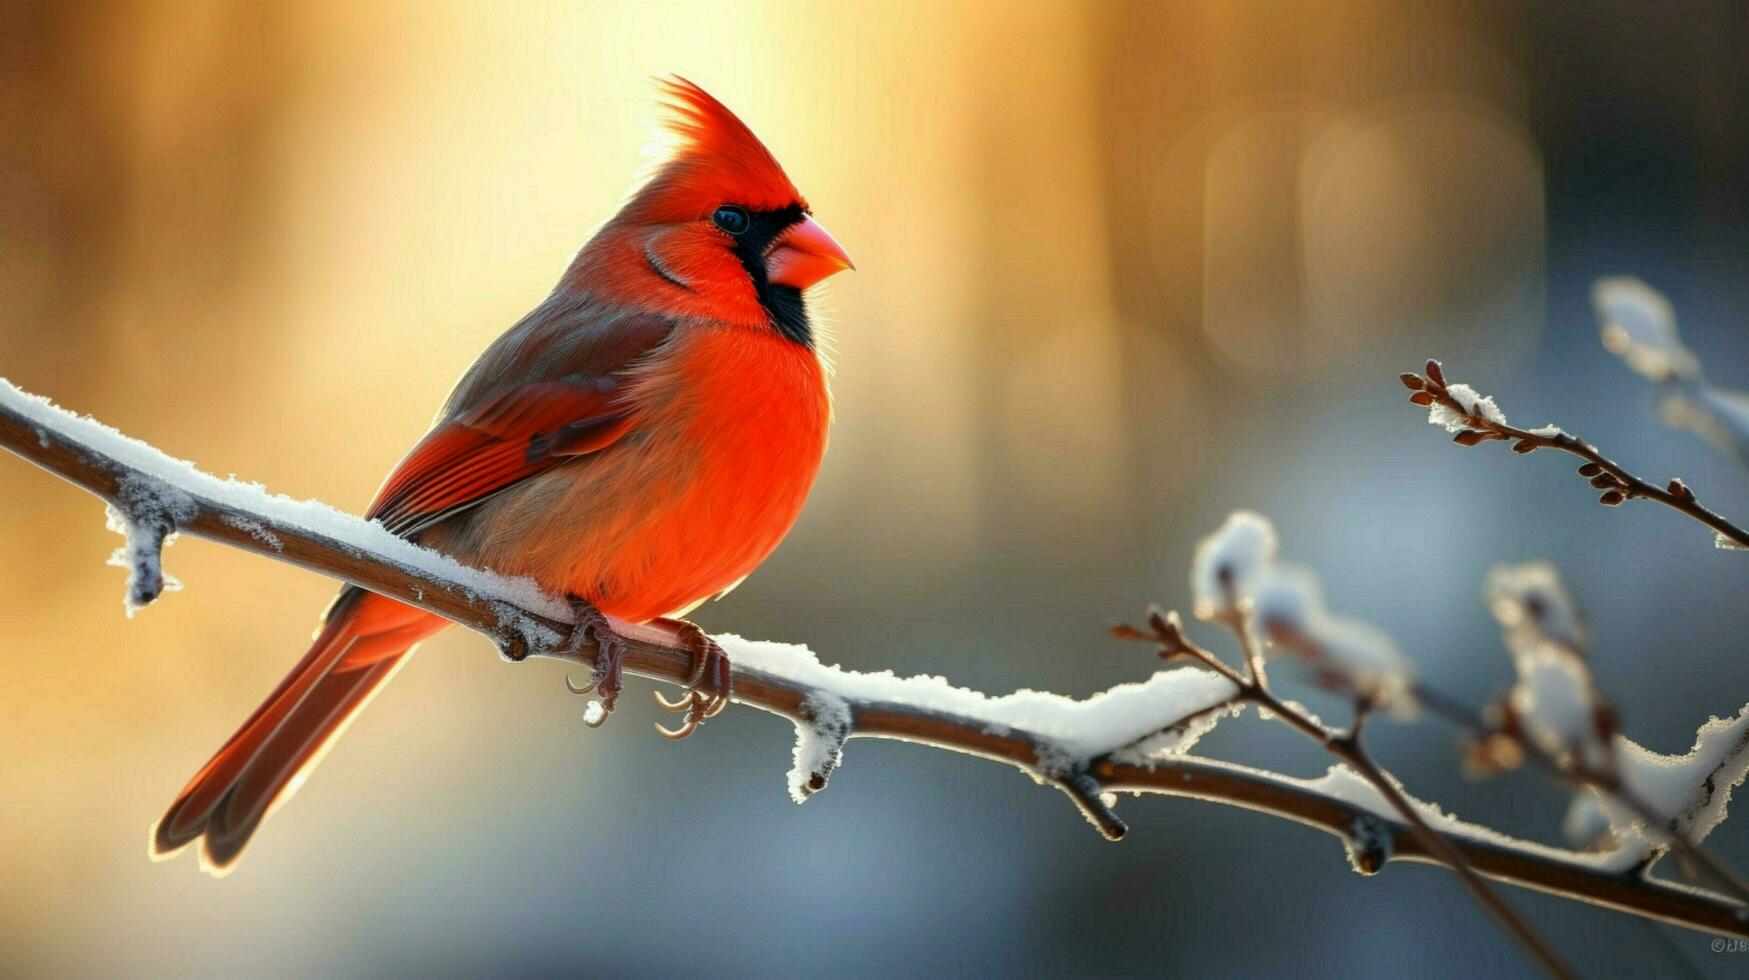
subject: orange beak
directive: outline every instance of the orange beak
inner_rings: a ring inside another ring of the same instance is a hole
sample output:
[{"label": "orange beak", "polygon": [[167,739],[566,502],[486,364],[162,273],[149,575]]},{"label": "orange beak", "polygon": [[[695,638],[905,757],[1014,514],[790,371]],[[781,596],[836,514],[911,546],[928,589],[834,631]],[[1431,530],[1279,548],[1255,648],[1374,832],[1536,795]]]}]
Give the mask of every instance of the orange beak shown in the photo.
[{"label": "orange beak", "polygon": [[790,227],[766,255],[767,278],[771,283],[805,289],[840,271],[855,268],[849,256],[830,234],[810,217]]}]

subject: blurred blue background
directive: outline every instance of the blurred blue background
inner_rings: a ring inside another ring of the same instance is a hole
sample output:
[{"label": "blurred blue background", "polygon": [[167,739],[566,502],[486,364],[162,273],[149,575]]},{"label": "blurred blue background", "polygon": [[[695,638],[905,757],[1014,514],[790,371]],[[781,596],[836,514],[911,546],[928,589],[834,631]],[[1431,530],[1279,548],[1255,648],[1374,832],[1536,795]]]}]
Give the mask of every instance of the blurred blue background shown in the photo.
[{"label": "blurred blue background", "polygon": [[[278,9],[225,0],[74,5],[0,1],[0,373],[212,469],[357,510],[476,351],[538,299],[636,170],[654,73],[686,73],[738,110],[766,139],[859,265],[825,298],[836,332],[838,425],[817,492],[783,549],[739,591],[695,615],[710,630],[801,642],[850,667],[936,673],[994,693],[1028,686],[1081,696],[1152,671],[1151,656],[1102,633],[1155,601],[1185,607],[1192,546],[1238,506],[1272,516],[1288,556],[1320,570],[1332,608],[1379,623],[1438,686],[1480,705],[1512,678],[1479,588],[1494,562],[1552,558],[1592,620],[1595,674],[1639,742],[1680,753],[1701,721],[1749,702],[1744,562],[1678,516],[1644,505],[1606,511],[1559,459],[1453,447],[1405,402],[1396,375],[1435,355],[1524,424],[1563,423],[1650,479],[1679,475],[1726,515],[1749,516],[1749,477],[1734,460],[1656,422],[1649,389],[1600,346],[1587,292],[1597,276],[1636,274],[1667,293],[1712,381],[1749,388],[1749,15],[1741,4],[1249,3],[943,5],[314,4]],[[188,590],[125,622],[97,503],[19,462],[0,461],[0,760],[0,973],[11,975],[1228,975],[1291,971],[1302,977],[1530,975],[1531,967],[1443,872],[1400,866],[1360,879],[1327,836],[1253,814],[1181,800],[1124,800],[1130,838],[1106,844],[1054,793],[1005,768],[907,745],[854,741],[828,792],[797,808],[784,793],[788,726],[734,710],[679,747],[655,738],[639,683],[612,725],[589,733],[553,666],[507,667],[475,636],[431,642],[224,881],[144,858],[149,823],[298,654],[333,583],[197,541],[167,555]],[[1380,723],[1376,749],[1418,795],[1512,832],[1554,841],[1566,800],[1529,774],[1466,782],[1449,731]],[[1708,937],[1517,891],[1510,896],[1588,976],[1671,973],[1673,947],[1705,975],[1737,975],[1747,961],[1709,952]],[[1247,717],[1205,739],[1203,753],[1313,775],[1327,764],[1312,747]],[[1711,840],[1739,868],[1749,864],[1745,828],[1728,822]]]}]

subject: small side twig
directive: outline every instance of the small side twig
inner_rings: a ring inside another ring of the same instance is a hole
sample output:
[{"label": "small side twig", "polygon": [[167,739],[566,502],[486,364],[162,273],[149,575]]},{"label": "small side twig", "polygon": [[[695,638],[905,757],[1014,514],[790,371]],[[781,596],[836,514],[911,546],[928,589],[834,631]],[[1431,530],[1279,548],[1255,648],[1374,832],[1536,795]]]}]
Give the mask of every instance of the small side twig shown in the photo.
[{"label": "small side twig", "polygon": [[[1371,785],[1402,819],[1428,852],[1450,867],[1473,898],[1553,976],[1568,977],[1575,975],[1543,937],[1489,886],[1452,841],[1432,827],[1401,788],[1397,781],[1372,758],[1360,737],[1371,706],[1364,700],[1358,703],[1353,725],[1347,732],[1335,731],[1273,692],[1261,667],[1261,652],[1237,603],[1229,603],[1228,611],[1213,619],[1236,636],[1249,669],[1243,676],[1210,651],[1190,641],[1177,614],[1151,612],[1149,622],[1162,657],[1186,657],[1200,662],[1233,680],[1238,689],[1233,700],[1254,704],[1328,751]],[[1149,636],[1138,629],[1122,628],[1120,636]]]},{"label": "small side twig", "polygon": [[1487,441],[1511,442],[1514,453],[1527,454],[1547,447],[1584,460],[1577,472],[1600,492],[1599,503],[1615,507],[1633,498],[1653,501],[1689,516],[1715,532],[1717,540],[1731,547],[1749,549],[1749,532],[1698,502],[1695,492],[1679,479],[1672,479],[1663,488],[1636,476],[1584,440],[1553,425],[1529,431],[1509,424],[1489,399],[1477,397],[1467,386],[1448,384],[1439,361],[1428,360],[1424,375],[1411,372],[1400,374],[1400,380],[1410,391],[1409,401],[1417,406],[1442,408],[1459,428],[1452,440],[1459,445],[1474,446]]},{"label": "small side twig", "polygon": [[1077,768],[1059,777],[1053,778],[1052,782],[1068,796],[1087,820],[1109,841],[1120,841],[1127,835],[1128,826],[1116,813],[1105,797],[1106,792],[1097,778],[1084,768]]}]

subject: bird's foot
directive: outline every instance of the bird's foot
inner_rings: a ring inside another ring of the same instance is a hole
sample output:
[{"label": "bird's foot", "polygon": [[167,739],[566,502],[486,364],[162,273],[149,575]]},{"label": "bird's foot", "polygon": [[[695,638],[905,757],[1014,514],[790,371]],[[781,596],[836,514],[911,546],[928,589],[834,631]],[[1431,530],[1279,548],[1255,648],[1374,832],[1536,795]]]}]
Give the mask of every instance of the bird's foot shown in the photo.
[{"label": "bird's foot", "polygon": [[685,696],[671,703],[658,692],[653,692],[657,703],[670,712],[685,712],[685,718],[680,727],[672,730],[656,726],[662,736],[671,740],[681,740],[692,734],[706,720],[721,712],[730,701],[731,689],[730,663],[726,654],[716,642],[697,625],[683,620],[664,620],[663,624],[691,647],[693,655],[691,674],[685,685]]},{"label": "bird's foot", "polygon": [[598,710],[593,703],[584,723],[591,728],[599,728],[613,711],[622,688],[622,666],[625,650],[625,640],[614,630],[608,617],[593,605],[576,595],[567,595],[575,620],[570,651],[579,653],[592,639],[596,649],[591,679],[586,685],[576,685],[567,675],[566,686],[573,694],[584,695],[593,692],[599,694]]}]

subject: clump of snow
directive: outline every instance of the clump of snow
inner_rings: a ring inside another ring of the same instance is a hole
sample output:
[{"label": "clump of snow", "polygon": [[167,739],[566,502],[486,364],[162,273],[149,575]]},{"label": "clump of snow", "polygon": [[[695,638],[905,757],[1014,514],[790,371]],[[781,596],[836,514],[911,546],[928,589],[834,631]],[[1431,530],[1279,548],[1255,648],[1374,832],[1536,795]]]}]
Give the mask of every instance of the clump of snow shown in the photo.
[{"label": "clump of snow", "polygon": [[1575,846],[1586,849],[1601,848],[1613,841],[1612,826],[1601,805],[1599,797],[1594,789],[1586,788],[1574,794],[1562,824],[1562,835]]},{"label": "clump of snow", "polygon": [[1571,756],[1592,767],[1606,764],[1608,755],[1600,722],[1600,705],[1586,665],[1574,651],[1554,643],[1543,643],[1514,656],[1520,676],[1507,698],[1513,716],[1530,740],[1544,752],[1557,759]]},{"label": "clump of snow", "polygon": [[517,659],[539,652],[556,650],[565,637],[514,603],[503,601],[494,601],[490,604],[496,616],[498,627],[496,633],[501,652],[507,657],[511,656],[513,651],[520,651]]},{"label": "clump of snow", "polygon": [[832,772],[841,764],[844,745],[852,733],[853,714],[848,702],[826,691],[808,695],[801,705],[801,719],[796,722],[796,744],[794,750],[794,764],[789,774],[788,785],[790,796],[798,804],[803,803],[813,794],[825,788]]},{"label": "clump of snow", "polygon": [[[1629,870],[1657,853],[1677,834],[1697,844],[1724,820],[1732,792],[1749,772],[1749,704],[1731,719],[1712,718],[1698,730],[1694,745],[1685,755],[1671,756],[1654,752],[1620,735],[1614,737],[1612,761],[1623,787],[1620,796],[1589,787],[1576,795],[1564,820],[1563,833],[1576,845],[1604,851],[1599,858],[1607,870]],[[1650,826],[1642,818],[1643,808],[1661,817]]]},{"label": "clump of snow", "polygon": [[108,564],[129,570],[124,604],[129,617],[167,591],[178,591],[182,584],[164,573],[162,566],[162,549],[173,542],[177,527],[196,516],[197,506],[191,497],[166,482],[128,474],[119,478],[115,499],[106,508],[106,524],[109,529],[123,535],[127,542],[112,554]]},{"label": "clump of snow", "polygon": [[1223,719],[1240,715],[1244,709],[1244,704],[1232,703],[1198,714],[1163,729],[1113,753],[1112,758],[1117,762],[1145,766],[1163,759],[1184,754],[1192,748]]},{"label": "clump of snow", "polygon": [[1209,620],[1249,613],[1250,623],[1274,650],[1284,651],[1310,664],[1324,686],[1349,692],[1404,713],[1412,712],[1412,670],[1388,636],[1371,625],[1328,613],[1317,580],[1308,569],[1278,563],[1276,533],[1267,518],[1245,510],[1230,515],[1218,530],[1198,543],[1192,566],[1192,585],[1198,618]]},{"label": "clump of snow", "polygon": [[1199,542],[1193,556],[1191,579],[1195,616],[1205,620],[1235,613],[1249,596],[1257,579],[1274,561],[1277,548],[1275,530],[1267,519],[1252,511],[1234,511],[1216,531]]},{"label": "clump of snow", "polygon": [[829,694],[856,708],[892,704],[953,714],[987,730],[1000,730],[1035,739],[1042,755],[1051,750],[1059,754],[1068,768],[1129,745],[1230,700],[1238,691],[1230,681],[1204,668],[1183,667],[1157,672],[1145,682],[1121,684],[1082,700],[1027,689],[997,698],[953,685],[943,678],[925,675],[901,677],[890,671],[858,672],[822,664],[811,650],[802,645],[752,640],[726,634],[714,636],[738,670],[760,673]]},{"label": "clump of snow", "polygon": [[1261,584],[1253,601],[1252,614],[1266,637],[1279,628],[1304,632],[1307,624],[1323,618],[1327,615],[1321,595],[1321,587],[1315,575],[1308,569],[1299,566],[1288,565],[1273,569]]},{"label": "clump of snow", "polygon": [[1447,431],[1460,432],[1472,428],[1470,416],[1480,415],[1483,419],[1496,424],[1505,424],[1508,420],[1491,397],[1481,395],[1468,385],[1459,383],[1446,385],[1446,393],[1463,409],[1462,414],[1439,400],[1429,405],[1429,423],[1444,427]]},{"label": "clump of snow", "polygon": [[[1732,791],[1749,773],[1749,704],[1734,717],[1730,719],[1712,718],[1698,730],[1694,745],[1685,755],[1671,756],[1654,752],[1621,736],[1615,740],[1617,767],[1624,786],[1632,797],[1670,820],[1664,827],[1642,828],[1657,840],[1664,841],[1672,830],[1698,843],[1724,820]],[[1611,823],[1620,829],[1636,825],[1637,817],[1620,803],[1606,798],[1601,804]]]},{"label": "clump of snow", "polygon": [[1352,870],[1364,876],[1371,876],[1381,871],[1390,858],[1394,842],[1394,835],[1387,823],[1372,813],[1359,813],[1351,823],[1349,834],[1343,837],[1346,856]]},{"label": "clump of snow", "polygon": [[1637,277],[1610,277],[1597,280],[1592,289],[1593,304],[1602,326],[1602,339],[1606,348],[1621,357],[1636,372],[1657,381],[1699,378],[1697,359],[1680,341],[1675,313],[1667,298]]},{"label": "clump of snow", "polygon": [[128,574],[124,595],[125,615],[131,619],[143,608],[164,593],[182,591],[182,582],[162,570],[162,550],[175,542],[176,534],[170,533],[158,537],[151,528],[130,522],[120,509],[111,504],[106,506],[106,528],[124,537],[126,543],[114,550],[106,561],[107,565],[124,569]]},{"label": "clump of snow", "polygon": [[1414,671],[1387,634],[1362,621],[1336,616],[1327,611],[1317,579],[1309,570],[1295,566],[1282,566],[1272,569],[1256,588],[1251,615],[1261,634],[1269,640],[1272,649],[1286,652],[1310,666],[1319,682],[1325,687],[1348,692],[1404,715],[1413,712],[1412,684]]},{"label": "clump of snow", "polygon": [[1484,589],[1490,610],[1502,626],[1506,645],[1515,654],[1532,651],[1540,642],[1549,641],[1579,653],[1586,648],[1588,641],[1586,626],[1573,599],[1562,583],[1557,568],[1549,561],[1494,566],[1488,574]]},{"label": "clump of snow", "polygon": [[1484,589],[1490,610],[1502,627],[1503,641],[1512,655],[1518,678],[1507,697],[1507,709],[1533,745],[1556,759],[1572,757],[1592,767],[1607,764],[1607,734],[1602,723],[1602,706],[1583,656],[1588,640],[1588,630],[1572,596],[1562,584],[1557,568],[1549,561],[1497,566],[1490,571]]}]

